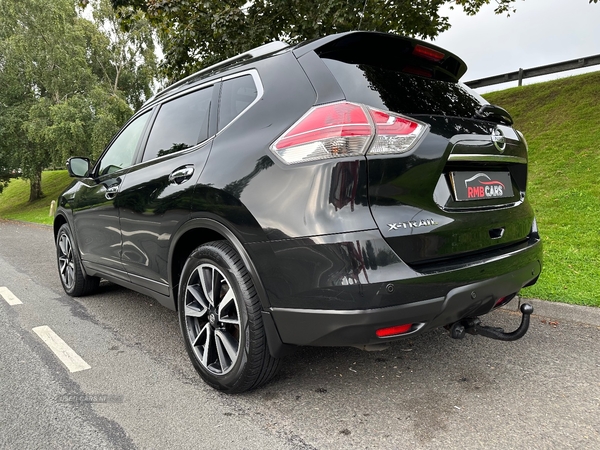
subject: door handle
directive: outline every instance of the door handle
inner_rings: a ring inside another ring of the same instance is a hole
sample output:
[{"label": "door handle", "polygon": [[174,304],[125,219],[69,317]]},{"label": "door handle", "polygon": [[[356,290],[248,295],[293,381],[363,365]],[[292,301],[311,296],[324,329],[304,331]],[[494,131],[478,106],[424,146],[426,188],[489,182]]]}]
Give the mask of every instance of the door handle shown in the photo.
[{"label": "door handle", "polygon": [[121,182],[121,178],[117,178],[114,183],[106,188],[105,194],[105,198],[109,200],[112,200],[117,194],[119,190],[119,186]]},{"label": "door handle", "polygon": [[169,176],[169,182],[172,183],[181,184],[185,182],[191,178],[194,172],[194,167],[190,165],[191,166],[185,166],[175,169]]},{"label": "door handle", "polygon": [[106,189],[105,194],[105,198],[109,200],[113,200],[117,193],[118,193],[119,187],[118,185],[114,185]]}]

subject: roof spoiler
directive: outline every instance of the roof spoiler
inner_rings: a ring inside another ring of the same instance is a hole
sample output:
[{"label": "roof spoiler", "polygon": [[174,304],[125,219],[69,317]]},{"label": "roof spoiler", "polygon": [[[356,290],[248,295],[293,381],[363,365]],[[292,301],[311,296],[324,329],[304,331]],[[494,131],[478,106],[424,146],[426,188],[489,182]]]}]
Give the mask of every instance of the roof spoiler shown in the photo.
[{"label": "roof spoiler", "polygon": [[467,69],[465,62],[455,55],[428,42],[393,34],[376,32],[354,31],[329,36],[300,44],[294,48],[293,53],[298,58],[311,51],[315,51],[320,57],[334,59],[350,63],[363,64],[383,65],[420,75],[442,80],[456,82],[463,76]]}]

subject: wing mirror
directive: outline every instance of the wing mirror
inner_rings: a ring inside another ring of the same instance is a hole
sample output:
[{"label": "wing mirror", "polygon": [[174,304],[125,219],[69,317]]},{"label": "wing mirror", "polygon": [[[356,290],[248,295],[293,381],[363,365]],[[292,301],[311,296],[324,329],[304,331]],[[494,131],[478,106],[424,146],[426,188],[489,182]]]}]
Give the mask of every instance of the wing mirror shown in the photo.
[{"label": "wing mirror", "polygon": [[80,178],[87,177],[91,168],[90,165],[90,161],[88,158],[78,157],[73,157],[68,159],[66,164],[69,175],[72,177]]}]

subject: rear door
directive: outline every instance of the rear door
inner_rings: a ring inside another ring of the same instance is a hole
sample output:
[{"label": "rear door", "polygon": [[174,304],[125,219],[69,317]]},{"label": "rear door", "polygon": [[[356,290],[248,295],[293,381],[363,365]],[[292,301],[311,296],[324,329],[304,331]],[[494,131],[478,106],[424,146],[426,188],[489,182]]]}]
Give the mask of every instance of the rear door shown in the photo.
[{"label": "rear door", "polygon": [[189,218],[194,182],[203,169],[212,145],[212,136],[216,127],[215,121],[210,119],[216,92],[213,84],[188,91],[162,104],[155,115],[139,163],[132,167],[122,185],[118,203],[120,215],[120,227],[123,238],[122,251],[122,262],[132,281],[164,295],[169,295],[168,278],[168,255],[173,234]]}]

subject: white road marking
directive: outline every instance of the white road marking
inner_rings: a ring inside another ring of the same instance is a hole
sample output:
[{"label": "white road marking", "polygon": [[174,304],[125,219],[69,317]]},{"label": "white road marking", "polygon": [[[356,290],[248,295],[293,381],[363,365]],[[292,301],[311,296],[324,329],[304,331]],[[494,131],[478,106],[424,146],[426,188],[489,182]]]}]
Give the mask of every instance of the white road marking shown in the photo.
[{"label": "white road marking", "polygon": [[72,373],[92,368],[72,349],[48,326],[41,326],[32,329],[38,335],[69,370]]},{"label": "white road marking", "polygon": [[2,296],[7,303],[12,306],[22,304],[22,302],[6,287],[0,287],[0,296]]}]

